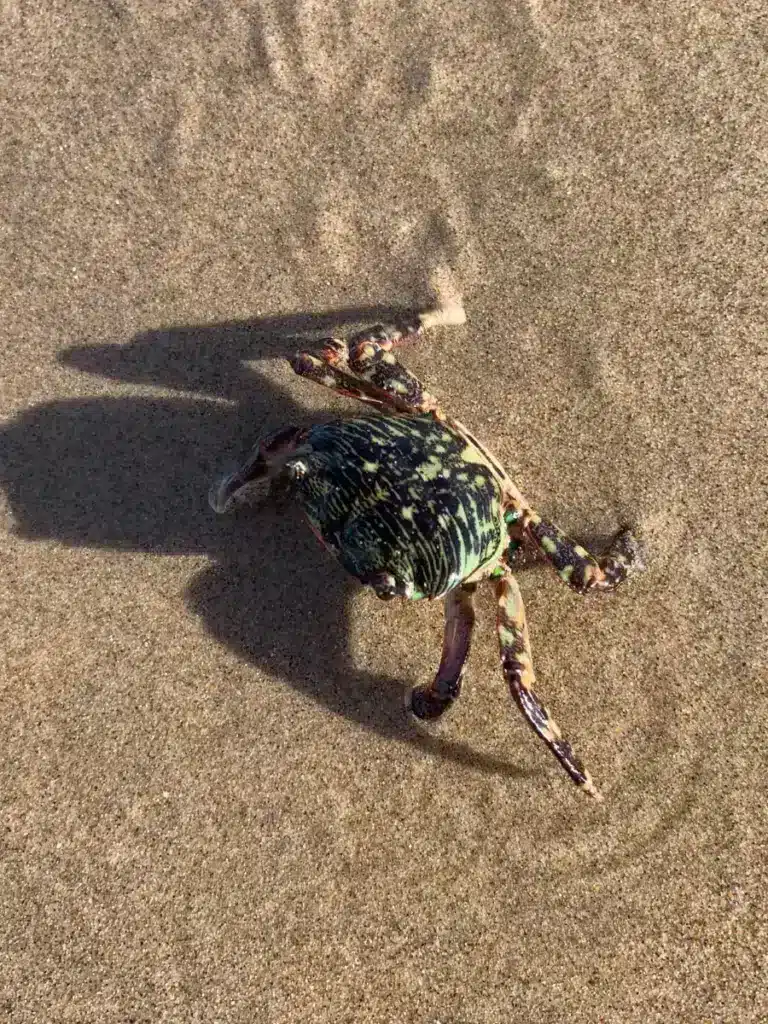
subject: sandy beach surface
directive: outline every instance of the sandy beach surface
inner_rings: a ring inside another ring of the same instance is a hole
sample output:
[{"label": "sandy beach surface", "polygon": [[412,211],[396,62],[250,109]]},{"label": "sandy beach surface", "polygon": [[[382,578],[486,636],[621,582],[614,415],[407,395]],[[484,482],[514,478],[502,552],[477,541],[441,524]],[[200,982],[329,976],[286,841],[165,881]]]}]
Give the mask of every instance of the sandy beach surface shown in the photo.
[{"label": "sandy beach surface", "polygon": [[[0,711],[0,1020],[9,1024],[368,1024],[748,1024],[768,1020],[766,797],[766,350],[765,346],[766,26],[761,2],[657,2],[245,0],[198,2],[4,0],[0,127],[2,149]],[[541,695],[604,791],[602,805],[579,794],[512,705],[499,668],[491,588],[479,597],[477,631],[463,698],[435,735],[422,736],[404,716],[403,688],[430,680],[440,655],[442,604],[382,603],[344,574],[292,510],[246,509],[216,518],[206,491],[266,429],[353,409],[352,403],[294,377],[285,361],[300,333],[315,338],[451,293],[464,296],[467,326],[434,330],[404,358],[452,411],[490,445],[534,505],[576,536],[600,545],[626,520],[643,530],[649,570],[612,597],[579,598],[541,565],[521,570]]]}]

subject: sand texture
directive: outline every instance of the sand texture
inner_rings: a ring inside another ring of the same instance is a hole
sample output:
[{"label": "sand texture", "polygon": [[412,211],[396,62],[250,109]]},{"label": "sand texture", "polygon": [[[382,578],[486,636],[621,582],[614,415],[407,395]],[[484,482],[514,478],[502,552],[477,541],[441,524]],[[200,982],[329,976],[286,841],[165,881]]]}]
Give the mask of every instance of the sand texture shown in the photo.
[{"label": "sand texture", "polygon": [[[675,1024],[753,1024],[768,1020],[766,604],[766,27],[764,3],[457,0],[387,3],[370,0],[4,1],[0,112],[2,235],[0,422],[0,1021],[9,1024]],[[436,294],[463,294],[467,325],[433,330],[404,360],[498,455],[532,503],[570,532],[599,546],[626,520],[644,531],[649,571],[612,597],[579,598],[541,565],[520,571],[541,694],[606,795],[601,806],[580,795],[510,702],[499,667],[490,587],[478,599],[478,625],[463,699],[434,735],[422,736],[403,715],[403,687],[428,681],[440,657],[442,604],[376,601],[321,549],[296,510],[246,509],[218,518],[207,506],[207,489],[266,429],[354,408],[349,401],[294,377],[285,361],[301,332],[313,337],[425,303]]]}]

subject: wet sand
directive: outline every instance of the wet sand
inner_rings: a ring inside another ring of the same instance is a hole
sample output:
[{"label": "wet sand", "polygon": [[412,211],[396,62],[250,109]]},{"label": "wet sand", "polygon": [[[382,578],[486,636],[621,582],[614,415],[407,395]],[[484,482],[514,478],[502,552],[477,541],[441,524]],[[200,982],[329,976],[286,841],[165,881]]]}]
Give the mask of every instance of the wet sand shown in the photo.
[{"label": "wet sand", "polygon": [[[0,581],[0,1019],[11,1024],[203,1022],[455,1024],[746,1022],[768,1020],[765,814],[766,466],[764,49],[756,3],[556,4],[552,2],[410,4],[53,2],[40,11],[14,0],[1,6],[7,59],[0,93],[3,166],[1,461],[4,524]],[[600,806],[580,796],[510,703],[498,665],[491,593],[482,596],[465,696],[435,736],[424,738],[403,717],[403,688],[429,679],[439,659],[441,605],[382,604],[347,578],[291,511],[249,509],[218,519],[207,506],[206,489],[266,429],[352,406],[294,378],[284,361],[299,333],[346,329],[449,291],[463,295],[467,326],[436,330],[405,358],[459,418],[492,446],[533,504],[577,536],[601,542],[626,520],[643,530],[649,571],[611,598],[579,599],[540,566],[521,571],[541,694],[606,795]]]}]

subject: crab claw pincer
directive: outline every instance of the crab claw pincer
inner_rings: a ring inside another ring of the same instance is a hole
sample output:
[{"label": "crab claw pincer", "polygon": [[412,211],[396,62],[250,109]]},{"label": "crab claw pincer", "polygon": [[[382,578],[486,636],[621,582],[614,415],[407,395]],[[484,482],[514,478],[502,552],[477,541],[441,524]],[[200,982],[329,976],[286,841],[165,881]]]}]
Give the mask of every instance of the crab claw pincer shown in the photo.
[{"label": "crab claw pincer", "polygon": [[222,478],[211,487],[208,496],[209,503],[213,510],[220,514],[227,512],[237,500],[241,494],[255,482],[265,477],[268,472],[268,464],[262,452],[257,450],[253,456],[242,466],[234,472]]}]

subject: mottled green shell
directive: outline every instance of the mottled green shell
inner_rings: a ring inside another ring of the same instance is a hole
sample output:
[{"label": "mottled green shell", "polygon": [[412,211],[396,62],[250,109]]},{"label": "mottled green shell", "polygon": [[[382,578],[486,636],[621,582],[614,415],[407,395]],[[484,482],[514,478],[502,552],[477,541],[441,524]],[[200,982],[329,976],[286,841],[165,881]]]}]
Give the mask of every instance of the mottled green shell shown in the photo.
[{"label": "mottled green shell", "polygon": [[314,529],[350,573],[363,580],[381,571],[413,584],[413,598],[440,596],[481,568],[494,562],[505,548],[505,536],[499,483],[478,449],[459,434],[430,415],[407,417],[371,415],[314,426],[305,439],[310,451],[300,456],[301,470],[295,477],[296,492]]}]

